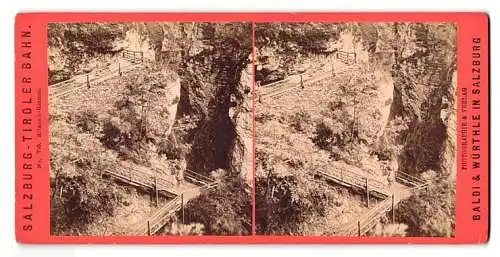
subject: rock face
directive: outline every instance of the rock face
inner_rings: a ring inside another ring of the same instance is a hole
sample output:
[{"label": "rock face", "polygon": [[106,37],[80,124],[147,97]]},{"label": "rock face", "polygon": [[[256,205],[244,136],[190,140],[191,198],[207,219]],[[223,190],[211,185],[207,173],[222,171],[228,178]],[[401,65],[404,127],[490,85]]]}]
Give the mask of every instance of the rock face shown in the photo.
[{"label": "rock face", "polygon": [[[443,107],[447,107],[441,110],[441,119],[446,127],[446,139],[443,146],[440,157],[441,168],[441,172],[451,175],[452,179],[456,177],[456,141],[457,137],[456,126],[457,118],[456,116],[457,112],[456,101],[451,101],[446,98],[443,98]],[[456,94],[457,86],[457,74],[456,69],[453,73],[451,86],[448,90],[447,95],[452,95]]]},{"label": "rock face", "polygon": [[256,54],[257,58],[256,63],[256,81],[260,81],[262,84],[266,84],[274,82],[280,80],[284,79],[288,72],[286,68],[282,67],[284,62],[286,62],[285,58],[280,54],[275,54],[279,46],[273,45],[275,46],[265,46],[257,49],[258,53]]},{"label": "rock face", "polygon": [[176,75],[177,76],[173,77],[172,81],[169,81],[165,90],[166,91],[165,95],[169,97],[167,106],[166,107],[166,112],[164,112],[168,115],[167,119],[169,124],[167,129],[166,136],[170,135],[177,115],[178,103],[179,103],[181,87],[180,78]]},{"label": "rock face", "polygon": [[233,140],[230,151],[231,170],[237,171],[250,183],[253,177],[252,169],[253,165],[252,150],[253,146],[252,135],[252,114],[251,110],[252,105],[250,92],[253,85],[253,67],[251,64],[251,56],[249,56],[247,65],[241,74],[240,82],[237,86],[238,95],[242,96],[238,99],[234,94],[231,100],[231,106],[229,110],[229,116],[235,128],[235,137]]},{"label": "rock face", "polygon": [[143,54],[143,58],[149,60],[155,60],[155,53],[149,41],[144,39],[140,32],[140,27],[137,23],[132,29],[126,32],[125,39],[115,43],[115,49],[125,49],[135,51],[141,51]]},{"label": "rock face", "polygon": [[[357,53],[358,64],[368,62],[370,67],[375,69],[374,76],[370,80],[373,84],[374,91],[370,94],[369,105],[360,110],[360,115],[370,116],[371,110],[378,110],[377,119],[367,119],[364,123],[360,120],[360,135],[370,143],[369,139],[378,138],[387,132],[385,124],[389,124],[394,118],[399,117],[409,121],[408,130],[402,132],[400,138],[403,148],[397,165],[405,171],[417,175],[430,169],[441,173],[454,175],[456,163],[455,153],[456,129],[456,30],[453,24],[428,24],[408,23],[392,24],[387,23],[369,27],[363,25],[355,36],[348,30],[341,33],[337,45],[338,49]],[[371,42],[377,42],[370,52]],[[373,134],[378,131],[377,135]]]},{"label": "rock face", "polygon": [[[379,110],[381,115],[381,122],[386,123],[389,119],[391,111],[392,101],[393,103],[394,87],[394,82],[392,77],[388,71],[381,70],[376,73],[376,83],[378,90],[377,94]],[[384,132],[384,127],[386,126],[381,126],[379,131],[377,134],[377,138],[381,136]]]},{"label": "rock face", "polygon": [[192,132],[192,145],[188,162],[188,169],[208,173],[219,168],[225,169],[232,173],[239,173],[244,177],[248,177],[250,166],[247,162],[249,157],[251,137],[250,107],[248,102],[251,85],[251,77],[247,74],[252,64],[248,58],[251,52],[251,46],[233,38],[224,38],[220,43],[199,52],[188,61],[184,67],[180,67],[178,72],[181,78],[181,94],[178,115],[190,116],[197,120],[197,126]]},{"label": "rock face", "polygon": [[352,53],[356,53],[356,60],[359,62],[368,62],[369,60],[369,54],[367,50],[363,47],[362,41],[356,40],[356,39],[352,33],[353,32],[347,31],[343,31],[340,35],[337,45],[338,49],[343,51]]},{"label": "rock face", "polygon": [[[430,169],[441,172],[450,173],[455,172],[453,168],[455,160],[454,155],[456,135],[455,127],[456,97],[456,83],[454,79],[456,68],[455,28],[453,24],[403,24],[396,30],[403,45],[407,45],[407,47],[396,52],[395,58],[396,62],[391,72],[394,80],[394,99],[391,111],[391,117],[398,115],[409,118],[411,122],[399,163],[399,167],[405,167],[405,172],[419,174]],[[416,43],[412,44],[404,44],[410,40]]]}]

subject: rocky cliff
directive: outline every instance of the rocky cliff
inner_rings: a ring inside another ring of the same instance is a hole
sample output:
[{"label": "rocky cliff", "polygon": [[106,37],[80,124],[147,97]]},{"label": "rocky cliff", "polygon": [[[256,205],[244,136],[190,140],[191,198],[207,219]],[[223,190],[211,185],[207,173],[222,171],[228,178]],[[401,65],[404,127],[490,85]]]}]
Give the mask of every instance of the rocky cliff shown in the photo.
[{"label": "rocky cliff", "polygon": [[[251,52],[251,46],[248,42],[236,38],[224,37],[209,45],[185,62],[178,70],[181,77],[181,95],[179,109],[179,115],[190,118],[198,124],[190,133],[192,140],[192,145],[188,162],[188,168],[198,171],[207,173],[216,169],[221,168],[248,178],[250,173],[249,159],[251,136],[250,107],[249,103],[252,80],[250,75],[251,61],[249,57]],[[251,27],[248,24],[248,34],[249,36]]]},{"label": "rocky cliff", "polygon": [[395,27],[397,37],[401,43],[395,54],[395,63],[392,69],[392,76],[394,80],[394,99],[391,111],[391,116],[400,115],[410,119],[410,123],[400,160],[400,167],[405,167],[405,171],[410,173],[419,174],[430,169],[435,171],[451,173],[455,161],[454,154],[456,135],[455,127],[456,113],[456,79],[454,79],[456,68],[455,28],[453,24],[400,24]]}]

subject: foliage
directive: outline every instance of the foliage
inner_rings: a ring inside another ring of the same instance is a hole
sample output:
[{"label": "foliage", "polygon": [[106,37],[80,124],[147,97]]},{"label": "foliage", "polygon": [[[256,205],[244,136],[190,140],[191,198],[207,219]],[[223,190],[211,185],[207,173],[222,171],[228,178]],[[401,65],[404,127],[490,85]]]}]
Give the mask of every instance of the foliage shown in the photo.
[{"label": "foliage", "polygon": [[380,137],[378,139],[372,147],[372,152],[370,153],[377,156],[379,160],[397,160],[401,153],[403,148],[405,138],[409,128],[409,119],[404,119],[400,116],[397,116],[389,122],[384,130],[384,134]]},{"label": "foliage", "polygon": [[397,212],[397,221],[408,225],[408,236],[420,236],[443,237],[453,237],[455,232],[455,182],[446,177],[436,177],[431,185],[427,190],[412,196],[408,199],[400,203]]},{"label": "foliage", "polygon": [[[101,170],[111,167],[116,162],[116,156],[101,147],[97,139],[86,131],[74,132],[83,129],[77,124],[68,124],[65,120],[52,118],[51,123],[51,156],[50,160],[51,176],[50,180],[51,186],[51,232],[57,234],[77,234],[86,233],[87,225],[102,217],[113,215],[115,207],[120,203],[121,195],[117,192],[115,187],[101,181]],[[92,116],[91,112],[85,112],[84,116]],[[91,124],[87,119],[81,124]],[[70,117],[79,116],[70,114]]]},{"label": "foliage", "polygon": [[321,149],[329,151],[333,153],[335,149],[342,149],[353,140],[353,128],[354,122],[348,111],[347,105],[341,100],[329,102],[327,108],[322,113],[323,119],[317,123],[312,140]]},{"label": "foliage", "polygon": [[67,70],[50,70],[49,68],[48,73],[48,84],[50,85],[70,79],[73,74],[74,76],[74,74]]},{"label": "foliage", "polygon": [[[166,88],[175,83],[175,76],[165,70],[155,72],[151,71],[149,74],[141,74],[131,79],[127,80],[127,90],[122,93],[122,97],[117,101],[109,119],[104,122],[101,142],[108,148],[113,149],[128,157],[140,162],[147,162],[144,153],[148,144],[151,143],[156,147],[165,141],[167,128],[173,124],[169,124],[169,118],[170,114],[168,108],[172,104]],[[168,152],[168,145],[164,143],[161,151]]]},{"label": "foliage", "polygon": [[57,177],[58,187],[54,193],[57,195],[53,199],[51,206],[51,229],[52,233],[59,234],[63,233],[76,234],[86,233],[87,225],[92,223],[104,216],[112,216],[116,206],[120,204],[122,196],[118,194],[114,185],[104,184],[99,177],[90,173],[84,173],[76,175],[71,175],[66,173],[62,173]]},{"label": "foliage", "polygon": [[[77,73],[82,66],[91,58],[115,52],[113,44],[116,40],[124,38],[129,25],[122,23],[48,23],[48,46],[54,48],[60,49],[64,64],[63,72],[73,75]],[[54,72],[49,72],[49,81],[56,82],[65,79],[53,79],[52,77],[58,74]]]},{"label": "foliage", "polygon": [[292,161],[287,168],[295,170],[293,174],[280,172],[276,166],[271,164],[269,157],[265,153],[259,152],[257,156],[258,162],[262,164],[265,175],[258,176],[256,179],[255,191],[256,207],[256,230],[258,234],[271,235],[304,235],[307,228],[307,221],[325,216],[333,198],[331,191],[326,188],[321,182],[316,180],[308,173],[302,170],[302,164]]},{"label": "foliage", "polygon": [[204,235],[249,235],[251,232],[251,213],[252,199],[249,186],[241,176],[227,176],[223,178],[219,185],[215,190],[204,192],[197,198],[189,201],[185,208],[185,223],[200,223],[204,225]]},{"label": "foliage", "polygon": [[304,131],[312,121],[311,119],[311,115],[307,112],[305,110],[301,109],[290,117],[290,126],[296,130],[299,131]]},{"label": "foliage", "polygon": [[98,115],[93,111],[86,109],[81,112],[73,113],[68,121],[69,122],[76,125],[76,126],[80,131],[89,133],[91,134],[98,133],[101,127],[100,120],[98,119]]},{"label": "foliage", "polygon": [[361,40],[363,47],[370,53],[374,53],[377,48],[377,43],[379,43],[379,32],[381,24],[377,25],[372,23],[352,23],[354,24],[349,24],[348,29],[353,32],[353,34],[357,40]]},{"label": "foliage", "polygon": [[277,44],[295,52],[302,52],[317,53],[326,50],[326,46],[325,45],[328,41],[337,39],[339,35],[339,24],[331,23],[262,23],[257,26],[255,31],[256,39],[256,47],[260,48],[265,45]]}]

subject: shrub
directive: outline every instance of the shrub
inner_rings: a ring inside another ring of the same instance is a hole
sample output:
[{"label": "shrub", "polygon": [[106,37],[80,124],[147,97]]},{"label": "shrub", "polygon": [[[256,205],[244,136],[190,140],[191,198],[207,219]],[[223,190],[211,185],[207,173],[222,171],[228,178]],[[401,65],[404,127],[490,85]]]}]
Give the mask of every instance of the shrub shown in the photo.
[{"label": "shrub", "polygon": [[316,124],[316,126],[312,140],[317,146],[324,150],[332,151],[335,147],[341,150],[348,144],[352,142],[353,140],[352,130],[350,130],[348,125],[353,123],[348,122],[347,125],[341,122],[337,122],[333,123],[327,120],[323,120]]},{"label": "shrub", "polygon": [[331,191],[321,187],[321,185],[311,177],[305,174],[298,175],[282,176],[277,175],[270,172],[267,177],[257,177],[256,182],[256,201],[257,211],[256,229],[258,234],[270,235],[286,235],[303,234],[304,225],[307,226],[307,222],[316,217],[325,217],[328,207],[331,203],[329,199],[333,199]]},{"label": "shrub", "polygon": [[235,176],[226,176],[221,182],[219,187],[215,190],[203,193],[197,198],[189,201],[185,208],[185,222],[190,223],[201,223],[204,227],[204,233],[207,235],[249,235],[251,232],[251,214],[252,198],[249,192],[251,191],[248,185],[242,178],[237,175]]},{"label": "shrub", "polygon": [[167,138],[168,139],[163,139],[160,143],[158,149],[158,154],[162,154],[166,156],[167,158],[172,159],[177,159],[181,158],[181,155],[186,153],[187,151],[186,147],[181,145],[176,145],[174,141]]},{"label": "shrub", "polygon": [[315,134],[315,135],[312,140],[316,145],[322,149],[327,150],[329,150],[334,140],[334,133],[330,126],[326,125],[324,121],[322,121],[316,125]]},{"label": "shrub", "polygon": [[301,110],[297,112],[290,117],[290,126],[296,130],[299,131],[304,131],[307,127],[307,125],[311,123],[311,117],[309,113],[304,110]]},{"label": "shrub", "polygon": [[94,133],[99,131],[100,123],[100,122],[97,115],[94,111],[90,110],[84,110],[83,112],[79,112],[74,114],[70,117],[71,121],[69,122],[76,124],[76,126],[84,132]]},{"label": "shrub", "polygon": [[89,173],[73,175],[62,172],[57,179],[58,188],[54,188],[55,192],[51,204],[51,232],[57,234],[65,233],[76,234],[86,233],[87,226],[95,221],[99,218],[113,215],[115,208],[121,201],[122,196],[118,194],[113,184],[104,186],[99,179]]},{"label": "shrub", "polygon": [[453,237],[455,233],[455,195],[454,182],[445,177],[441,178],[435,178],[433,183],[427,190],[412,196],[398,205],[397,216],[398,221],[408,225],[408,235],[411,236],[449,237]]}]

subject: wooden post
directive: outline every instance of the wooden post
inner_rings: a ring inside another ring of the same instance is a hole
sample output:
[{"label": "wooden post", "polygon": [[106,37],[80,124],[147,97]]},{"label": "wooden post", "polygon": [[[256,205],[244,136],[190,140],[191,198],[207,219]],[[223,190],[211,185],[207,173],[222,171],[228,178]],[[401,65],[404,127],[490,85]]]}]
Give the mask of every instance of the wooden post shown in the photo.
[{"label": "wooden post", "polygon": [[368,179],[369,178],[365,177],[365,181],[366,193],[366,205],[368,209],[369,207],[370,196],[369,194]]},{"label": "wooden post", "polygon": [[357,61],[357,55],[354,51],[354,63],[358,62]]},{"label": "wooden post", "polygon": [[148,219],[147,224],[148,236],[151,236],[151,231],[150,222]]},{"label": "wooden post", "polygon": [[183,225],[185,221],[184,216],[184,200],[183,193],[181,193],[181,213],[182,223]]},{"label": "wooden post", "polygon": [[154,184],[155,190],[155,194],[156,200],[155,202],[157,208],[159,205],[159,195],[157,181],[157,177],[155,174],[154,180],[155,186]]},{"label": "wooden post", "polygon": [[301,89],[302,88],[304,88],[303,81],[303,76],[301,73],[300,78]]},{"label": "wooden post", "polygon": [[332,62],[332,77],[335,77],[334,65]]},{"label": "wooden post", "polygon": [[354,138],[354,134],[357,121],[356,123],[356,97],[354,94],[353,99],[353,125],[352,130],[351,137]]},{"label": "wooden post", "polygon": [[[147,126],[148,122],[147,118],[148,116],[148,112],[149,102],[147,102],[145,103],[146,107],[144,111],[145,112],[144,115],[144,136],[148,137],[147,136]],[[149,101],[149,98],[148,99]]]},{"label": "wooden post", "polygon": [[392,223],[395,223],[395,196],[396,195],[392,194],[392,214],[391,212],[392,216]]},{"label": "wooden post", "polygon": [[87,86],[90,90],[90,85],[89,76],[88,73],[86,77],[87,81]]},{"label": "wooden post", "polygon": [[121,70],[121,65],[119,61],[118,62],[119,68],[118,66],[119,70],[118,73],[119,71],[119,76],[121,76],[122,75]]},{"label": "wooden post", "polygon": [[361,226],[360,221],[359,219],[357,223],[358,227],[358,236],[361,236]]}]

